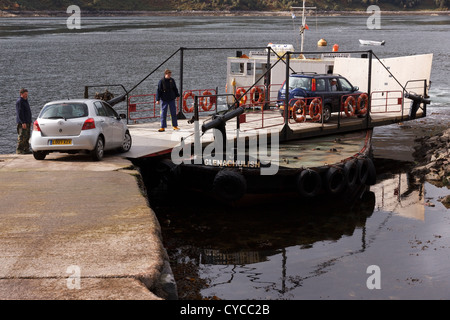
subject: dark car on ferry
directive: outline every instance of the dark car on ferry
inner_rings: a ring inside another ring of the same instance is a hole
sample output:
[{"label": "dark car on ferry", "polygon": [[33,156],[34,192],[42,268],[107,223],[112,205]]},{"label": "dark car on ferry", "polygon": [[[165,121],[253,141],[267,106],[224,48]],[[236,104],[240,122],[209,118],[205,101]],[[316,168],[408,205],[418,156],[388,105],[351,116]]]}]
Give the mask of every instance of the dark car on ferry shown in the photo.
[{"label": "dark car on ferry", "polygon": [[[356,109],[350,111],[357,114],[356,100],[361,93],[358,87],[354,86],[344,77],[339,75],[321,74],[310,74],[302,73],[300,74],[291,74],[289,80],[289,100],[291,110],[296,100],[304,98],[308,106],[313,98],[320,98],[321,100],[323,112],[323,121],[328,122],[331,117],[331,113],[342,111],[343,103],[341,100],[343,96],[351,96],[355,97],[355,102],[347,107]],[[277,101],[281,110],[284,110],[286,88],[284,83],[278,93]]]}]

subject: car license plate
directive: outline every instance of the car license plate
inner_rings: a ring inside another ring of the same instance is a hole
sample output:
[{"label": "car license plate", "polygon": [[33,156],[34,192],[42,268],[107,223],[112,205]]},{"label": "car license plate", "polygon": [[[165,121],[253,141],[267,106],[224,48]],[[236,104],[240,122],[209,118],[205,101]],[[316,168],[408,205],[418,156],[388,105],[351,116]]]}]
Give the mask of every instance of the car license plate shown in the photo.
[{"label": "car license plate", "polygon": [[52,139],[54,140],[49,140],[49,145],[68,145],[72,144],[72,140],[70,139]]}]

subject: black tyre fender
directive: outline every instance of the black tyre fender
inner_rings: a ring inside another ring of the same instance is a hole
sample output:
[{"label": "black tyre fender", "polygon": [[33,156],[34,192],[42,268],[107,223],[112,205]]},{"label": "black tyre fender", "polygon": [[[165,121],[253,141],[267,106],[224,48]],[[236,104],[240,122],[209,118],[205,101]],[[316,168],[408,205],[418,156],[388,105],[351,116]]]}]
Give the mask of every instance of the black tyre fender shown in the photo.
[{"label": "black tyre fender", "polygon": [[367,158],[361,158],[359,159],[358,160],[358,180],[359,184],[363,185],[366,184],[369,174],[369,163]]},{"label": "black tyre fender", "polygon": [[310,198],[316,196],[319,192],[322,186],[322,183],[320,175],[316,170],[304,170],[298,175],[297,182],[297,189],[301,196]]},{"label": "black tyre fender", "polygon": [[356,160],[350,160],[345,163],[344,168],[344,173],[346,178],[347,186],[350,188],[354,187],[358,181],[358,164]]},{"label": "black tyre fender", "polygon": [[156,174],[163,183],[168,187],[173,190],[178,188],[179,176],[179,167],[170,160],[168,159],[164,159],[162,160],[156,164],[155,168]]},{"label": "black tyre fender", "polygon": [[325,186],[327,191],[332,194],[336,194],[342,192],[346,185],[346,177],[343,169],[342,168],[334,167],[330,167],[327,171],[324,177],[325,179]]},{"label": "black tyre fender", "polygon": [[376,170],[375,166],[373,162],[370,158],[366,158],[366,159],[368,166],[368,176],[366,180],[366,184],[368,185],[372,185],[376,184]]},{"label": "black tyre fender", "polygon": [[243,197],[247,191],[247,183],[245,177],[240,173],[235,171],[227,170],[221,170],[215,175],[212,188],[214,194],[223,200],[230,202],[236,201]]}]

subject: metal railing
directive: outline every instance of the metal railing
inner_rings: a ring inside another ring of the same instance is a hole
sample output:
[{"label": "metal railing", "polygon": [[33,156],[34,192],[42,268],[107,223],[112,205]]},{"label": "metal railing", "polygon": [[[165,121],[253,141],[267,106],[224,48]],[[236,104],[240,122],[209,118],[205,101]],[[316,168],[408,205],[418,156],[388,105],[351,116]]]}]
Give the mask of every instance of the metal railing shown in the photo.
[{"label": "metal railing", "polygon": [[268,101],[266,99],[266,104],[260,105],[259,103],[255,105],[252,103],[239,106],[244,109],[244,112],[239,118],[240,123],[245,123],[256,124],[252,127],[248,128],[241,128],[241,131],[245,131],[261,129],[282,125],[284,123],[283,114],[278,107],[272,107],[276,104],[276,100]]},{"label": "metal railing", "polygon": [[398,90],[396,91],[373,91],[371,94],[371,104],[372,102],[371,114],[379,113],[398,112],[404,112],[404,98],[403,91]]},{"label": "metal railing", "polygon": [[[98,85],[85,87],[85,97],[88,97],[88,89],[94,87],[104,87],[121,86],[125,93],[127,104],[127,110],[130,120],[141,120],[154,118],[158,115],[154,95],[145,95],[149,101],[140,103],[130,99],[129,94],[143,82],[177,54],[180,53],[180,82],[179,91],[184,93],[177,103],[179,120],[185,118],[183,107],[187,102],[184,97],[187,92],[192,92],[189,98],[194,97],[193,118],[198,119],[199,112],[208,111],[218,114],[217,99],[221,96],[233,96],[236,102],[225,113],[232,112],[234,115],[236,109],[241,108],[243,114],[250,113],[252,108],[254,112],[258,107],[261,117],[257,121],[261,121],[261,127],[273,124],[268,122],[269,117],[282,117],[284,126],[280,136],[280,140],[288,140],[292,138],[298,138],[289,127],[289,124],[293,124],[290,115],[289,108],[285,108],[283,113],[274,114],[273,106],[280,104],[270,97],[281,88],[281,85],[270,83],[270,72],[280,61],[286,65],[285,81],[289,80],[290,74],[295,71],[290,67],[290,60],[295,54],[303,55],[317,54],[317,52],[287,52],[282,55],[277,54],[278,58],[275,62],[271,60],[273,49],[269,47],[231,48],[227,47],[221,48],[186,48],[180,47],[131,89],[127,91],[122,85]],[[211,95],[195,90],[183,90],[184,66],[184,52],[191,50],[229,50],[232,49],[262,49],[267,51],[267,70],[250,86],[240,89],[241,96],[247,96],[247,100],[253,103],[243,103],[239,107],[239,96],[231,94],[218,94],[218,90],[209,90]],[[367,91],[368,97],[366,114],[381,112],[380,106],[384,106],[383,112],[388,112],[392,107],[401,105],[401,109],[396,112],[401,111],[403,116],[405,100],[409,97],[417,100],[406,91],[418,83],[423,81],[423,86],[418,85],[417,90],[423,88],[423,97],[427,97],[427,80],[411,80],[403,86],[372,51],[367,51],[356,51],[342,52],[338,54],[362,54],[368,59],[368,76]],[[372,61],[375,57],[386,70],[402,88],[404,92],[388,93],[371,92],[372,72]],[[359,128],[371,128],[371,116],[366,116],[365,124]],[[289,105],[289,86],[287,86],[283,105]],[[322,108],[316,107],[320,113],[320,118],[323,128],[323,101],[321,101]],[[338,114],[338,130],[340,127],[343,108]],[[426,102],[421,100],[422,107],[426,116]],[[314,112],[313,117],[317,121],[319,112]],[[256,85],[264,79],[265,86]],[[259,98],[264,95],[264,106]],[[147,113],[146,115],[136,115],[140,112]],[[340,102],[343,107],[346,100]],[[258,92],[258,99],[256,100],[256,92]],[[192,105],[187,109],[192,111]],[[246,120],[244,116],[240,119]],[[237,123],[239,128],[239,118]],[[134,100],[137,96],[133,96]]]},{"label": "metal railing", "polygon": [[128,98],[128,119],[135,122],[139,120],[153,119],[159,116],[156,111],[157,110],[156,105],[156,94],[144,94],[140,95],[133,95]]}]

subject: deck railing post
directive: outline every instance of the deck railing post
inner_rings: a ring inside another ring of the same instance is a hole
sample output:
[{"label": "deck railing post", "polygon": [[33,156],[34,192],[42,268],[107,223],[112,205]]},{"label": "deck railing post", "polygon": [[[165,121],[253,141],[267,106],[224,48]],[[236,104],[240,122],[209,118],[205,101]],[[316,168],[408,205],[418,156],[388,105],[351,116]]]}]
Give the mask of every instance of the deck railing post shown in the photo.
[{"label": "deck railing post", "polygon": [[[184,69],[184,47],[180,47],[180,92],[181,94],[183,91]],[[177,118],[180,119],[186,119],[186,116],[184,115],[182,107],[183,103],[183,97],[181,96],[178,102],[179,111],[177,115]]]},{"label": "deck railing post", "polygon": [[215,112],[217,115],[218,111],[218,101],[219,89],[216,85],[216,90],[215,95],[216,93],[215,100]]},{"label": "deck railing post", "polygon": [[285,85],[285,100],[284,105],[285,103],[284,114],[284,121],[285,125],[288,125],[289,113],[289,97],[290,93],[289,90],[290,64],[290,53],[288,52],[284,55],[286,58],[286,62]]},{"label": "deck railing post", "polygon": [[369,50],[368,53],[368,80],[367,93],[369,98],[367,103],[368,103],[367,109],[366,120],[366,128],[368,128],[370,124],[371,103],[371,89],[372,69],[372,57],[373,53],[372,50]]},{"label": "deck railing post", "polygon": [[[426,98],[428,97],[427,88],[427,81],[428,80],[424,79],[424,90],[423,97]],[[427,105],[427,103],[424,103],[423,106],[423,117],[426,117]]]},{"label": "deck railing post", "polygon": [[194,164],[202,164],[202,159],[201,154],[202,156],[202,151],[200,137],[200,127],[199,122],[198,101],[198,97],[196,94],[194,97],[194,153],[196,156]]},{"label": "deck railing post", "polygon": [[339,101],[339,106],[338,119],[338,123],[337,128],[340,129],[340,124],[342,111],[343,101],[342,96]]},{"label": "deck railing post", "polygon": [[266,90],[265,100],[264,104],[263,109],[269,104],[270,98],[270,94],[271,74],[271,65],[270,61],[271,51],[272,50],[269,46],[267,49],[267,61],[265,77],[265,92]]}]

